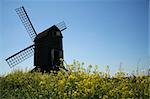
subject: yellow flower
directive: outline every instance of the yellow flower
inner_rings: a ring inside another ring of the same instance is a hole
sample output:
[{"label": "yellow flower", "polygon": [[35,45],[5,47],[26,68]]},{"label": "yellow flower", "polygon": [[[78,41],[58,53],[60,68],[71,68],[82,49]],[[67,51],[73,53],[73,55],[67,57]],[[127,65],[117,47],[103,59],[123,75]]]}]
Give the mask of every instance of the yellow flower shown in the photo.
[{"label": "yellow flower", "polygon": [[75,76],[71,75],[67,78],[70,80],[74,80],[75,78]]},{"label": "yellow flower", "polygon": [[61,79],[59,83],[61,84],[59,85],[64,85],[64,81],[62,80]]},{"label": "yellow flower", "polygon": [[75,91],[74,92],[72,95],[75,97],[79,94]]}]

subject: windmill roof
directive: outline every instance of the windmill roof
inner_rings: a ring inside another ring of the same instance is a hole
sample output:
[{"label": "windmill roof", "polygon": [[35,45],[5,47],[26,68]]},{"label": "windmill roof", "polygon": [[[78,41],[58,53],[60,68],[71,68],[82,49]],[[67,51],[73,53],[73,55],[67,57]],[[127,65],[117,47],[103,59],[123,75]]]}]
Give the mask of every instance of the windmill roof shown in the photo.
[{"label": "windmill roof", "polygon": [[54,31],[60,31],[54,24],[53,26],[49,28],[38,34],[36,38],[35,37],[35,41],[36,39],[40,39],[45,37],[49,35],[48,34],[52,33]]}]

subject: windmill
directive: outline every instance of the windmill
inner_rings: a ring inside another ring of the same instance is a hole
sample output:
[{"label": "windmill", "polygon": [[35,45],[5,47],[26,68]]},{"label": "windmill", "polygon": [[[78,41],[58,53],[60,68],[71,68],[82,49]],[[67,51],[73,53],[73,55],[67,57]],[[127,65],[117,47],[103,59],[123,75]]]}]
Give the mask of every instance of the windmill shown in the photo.
[{"label": "windmill", "polygon": [[34,44],[33,44],[26,48],[11,56],[6,59],[7,62],[10,67],[13,67],[18,64],[22,62],[26,59],[34,55],[34,64],[35,68],[32,70],[34,71],[38,70],[39,68],[41,72],[47,71],[45,72],[47,72],[51,70],[59,70],[59,67],[62,61],[60,61],[60,58],[63,58],[63,52],[62,39],[63,37],[61,32],[67,28],[64,22],[61,22],[57,24],[52,26],[44,31],[38,34],[36,32],[26,12],[24,7],[23,6],[16,9],[15,10],[20,18],[28,33],[32,40]]}]

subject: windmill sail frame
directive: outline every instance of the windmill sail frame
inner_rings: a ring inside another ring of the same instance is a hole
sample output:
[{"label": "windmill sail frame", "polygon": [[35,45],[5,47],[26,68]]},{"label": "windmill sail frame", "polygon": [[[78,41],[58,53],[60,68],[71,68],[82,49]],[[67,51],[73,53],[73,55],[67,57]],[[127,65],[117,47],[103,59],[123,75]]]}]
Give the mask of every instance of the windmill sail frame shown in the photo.
[{"label": "windmill sail frame", "polygon": [[35,48],[34,44],[26,48],[11,56],[6,59],[6,60],[8,64],[11,68],[18,64],[22,62],[26,59],[30,57],[34,54],[34,46]]},{"label": "windmill sail frame", "polygon": [[34,39],[37,35],[37,34],[28,16],[26,12],[24,7],[22,7],[24,6],[20,7],[16,9],[15,10],[21,20],[27,31],[32,40],[33,42],[34,40]]},{"label": "windmill sail frame", "polygon": [[61,31],[65,30],[66,29],[67,29],[66,25],[64,21],[61,22],[57,24],[56,25],[57,28]]}]

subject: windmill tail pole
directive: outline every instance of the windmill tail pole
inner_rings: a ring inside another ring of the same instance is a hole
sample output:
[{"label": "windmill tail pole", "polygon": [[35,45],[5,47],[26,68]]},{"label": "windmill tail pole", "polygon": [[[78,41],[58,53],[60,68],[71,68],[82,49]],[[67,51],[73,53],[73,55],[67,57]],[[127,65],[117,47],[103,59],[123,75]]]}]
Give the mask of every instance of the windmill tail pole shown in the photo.
[{"label": "windmill tail pole", "polygon": [[63,60],[65,59],[60,58],[60,62],[62,63],[60,66],[60,68],[65,69],[63,70],[68,71],[65,67],[63,63],[65,63],[66,66],[68,64]]},{"label": "windmill tail pole", "polygon": [[65,70],[66,71],[68,71],[64,66],[63,67],[59,67]]}]

